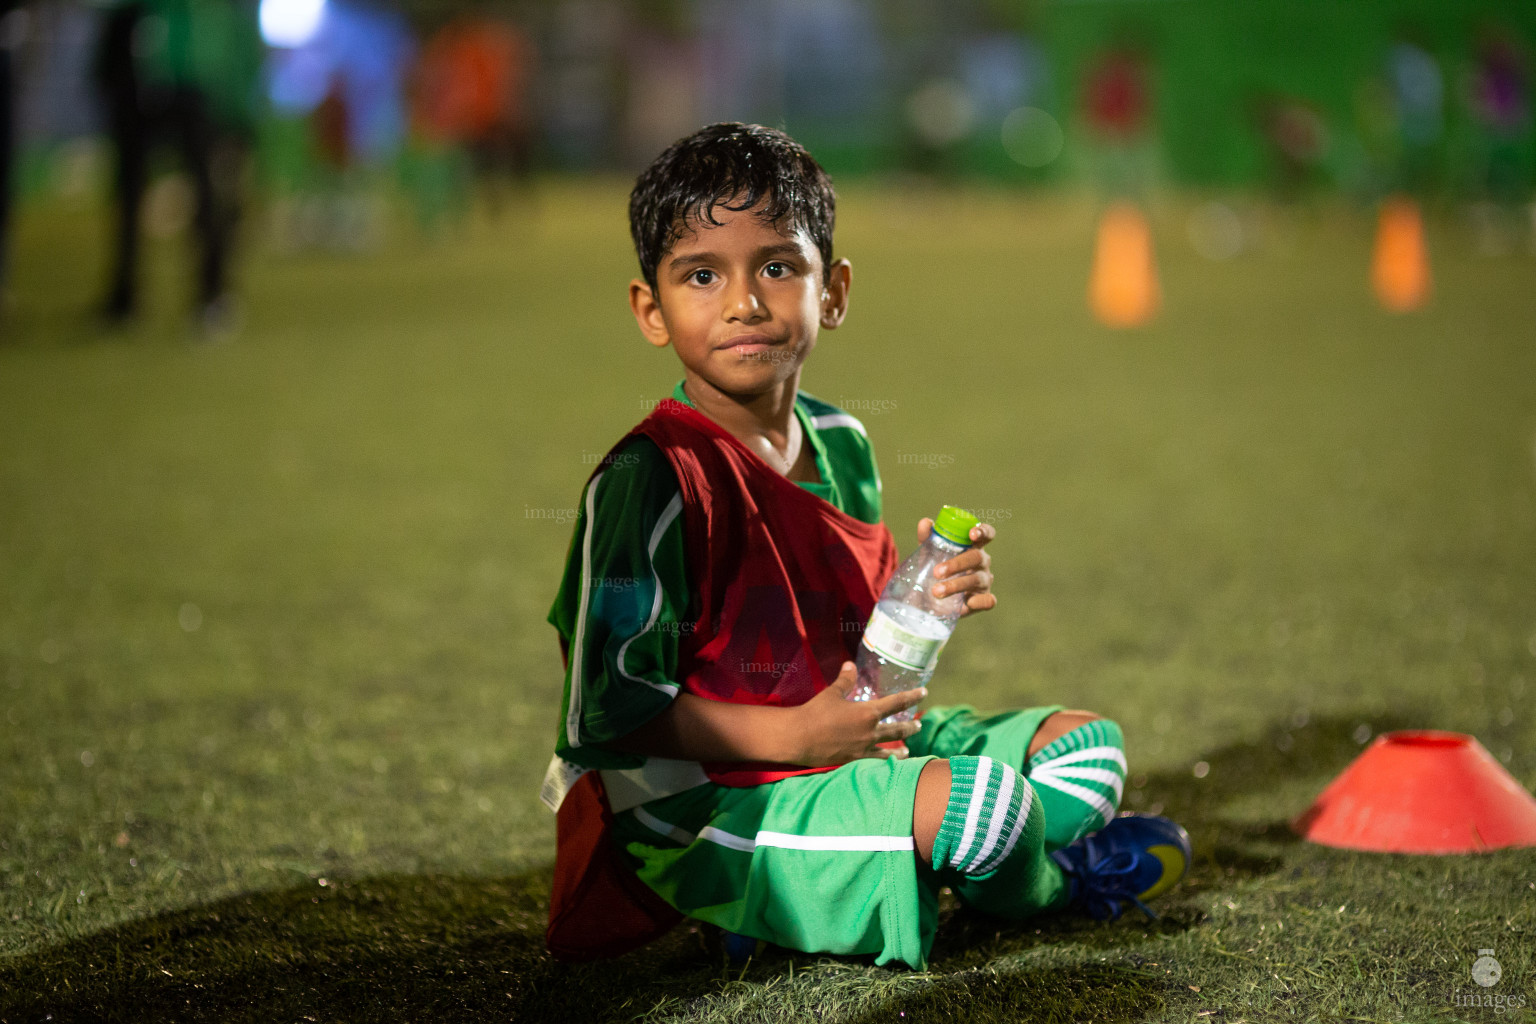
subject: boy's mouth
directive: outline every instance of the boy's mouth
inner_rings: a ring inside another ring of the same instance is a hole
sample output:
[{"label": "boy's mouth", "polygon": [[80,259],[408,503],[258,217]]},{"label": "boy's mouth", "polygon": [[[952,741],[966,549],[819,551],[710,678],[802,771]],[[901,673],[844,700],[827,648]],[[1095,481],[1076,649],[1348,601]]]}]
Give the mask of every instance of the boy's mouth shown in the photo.
[{"label": "boy's mouth", "polygon": [[750,334],[736,337],[729,340],[719,347],[720,351],[731,351],[740,356],[750,355],[770,350],[783,344],[781,340],[762,334]]}]

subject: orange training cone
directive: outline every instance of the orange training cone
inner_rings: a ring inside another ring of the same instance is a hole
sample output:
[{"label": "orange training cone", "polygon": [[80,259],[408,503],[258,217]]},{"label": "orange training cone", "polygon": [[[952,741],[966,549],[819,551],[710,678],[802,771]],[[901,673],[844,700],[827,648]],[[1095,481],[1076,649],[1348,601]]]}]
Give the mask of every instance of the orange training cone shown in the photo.
[{"label": "orange training cone", "polygon": [[1130,202],[1122,201],[1110,206],[1100,218],[1089,290],[1090,307],[1095,316],[1106,326],[1121,328],[1140,326],[1148,322],[1156,312],[1160,303],[1160,292],[1148,222],[1140,209]]},{"label": "orange training cone", "polygon": [[1426,730],[1384,733],[1322,792],[1313,805],[1292,824],[1305,839],[1329,846],[1368,851],[1439,854],[1477,852],[1513,846],[1536,846],[1536,802],[1473,736],[1458,733]]},{"label": "orange training cone", "polygon": [[1421,214],[1417,203],[1407,196],[1397,195],[1387,199],[1381,207],[1372,265],[1372,281],[1375,294],[1385,309],[1394,312],[1409,312],[1419,308],[1427,301],[1432,285]]}]

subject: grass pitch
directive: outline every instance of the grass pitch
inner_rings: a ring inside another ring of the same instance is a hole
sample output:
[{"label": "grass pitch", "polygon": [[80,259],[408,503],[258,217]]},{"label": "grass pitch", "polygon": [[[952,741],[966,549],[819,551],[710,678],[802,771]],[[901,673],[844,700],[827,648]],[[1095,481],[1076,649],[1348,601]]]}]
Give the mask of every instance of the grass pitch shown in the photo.
[{"label": "grass pitch", "polygon": [[[154,247],[148,317],[134,331],[100,335],[84,314],[102,277],[99,210],[32,209],[19,223],[16,282],[0,363],[0,1020],[349,1021],[1041,1021],[1496,1020],[1522,1016],[1466,1005],[1472,992],[1536,1001],[1536,860],[1529,851],[1449,858],[1361,855],[1300,844],[1285,826],[1375,733],[1424,725],[1475,733],[1529,790],[1536,772],[1536,295],[1531,257],[1478,258],[1454,218],[1431,220],[1437,296],[1423,313],[1391,318],[1369,301],[1369,219],[1344,208],[1269,214],[1261,247],[1226,264],[1203,261],[1186,241],[1184,202],[1154,211],[1166,306],[1150,329],[1116,334],[1093,325],[1083,309],[1093,205],[984,192],[845,191],[838,244],[856,268],[850,321],[821,340],[804,385],[864,418],[882,461],[888,516],[904,551],[917,519],[949,501],[982,510],[1000,527],[994,554],[1000,608],[963,625],[933,683],[936,699],[999,707],[1059,701],[1113,715],[1126,729],[1132,768],[1126,806],[1168,812],[1189,827],[1199,861],[1156,925],[1054,920],[1009,925],[949,908],[930,973],[875,969],[864,961],[773,952],[731,970],[707,932],[686,928],[616,963],[565,968],[541,950],[554,821],[535,798],[555,732],[560,670],[548,610],[581,484],[597,459],[678,377],[674,359],[640,342],[622,301],[631,270],[620,185],[551,185],[513,215],[362,256],[252,254],[245,267],[246,327],[230,345],[188,344],[180,246]],[[1489,947],[1504,966],[1499,987],[1480,990],[1468,968]]]}]

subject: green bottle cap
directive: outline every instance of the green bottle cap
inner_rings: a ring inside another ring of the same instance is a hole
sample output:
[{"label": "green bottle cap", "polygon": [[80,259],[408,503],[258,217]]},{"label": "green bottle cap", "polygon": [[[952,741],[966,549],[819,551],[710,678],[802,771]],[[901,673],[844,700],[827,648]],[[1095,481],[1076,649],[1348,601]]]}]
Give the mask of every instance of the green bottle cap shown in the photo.
[{"label": "green bottle cap", "polygon": [[954,544],[969,546],[972,542],[969,536],[971,529],[980,523],[978,518],[964,509],[946,505],[940,511],[934,523],[934,532]]}]

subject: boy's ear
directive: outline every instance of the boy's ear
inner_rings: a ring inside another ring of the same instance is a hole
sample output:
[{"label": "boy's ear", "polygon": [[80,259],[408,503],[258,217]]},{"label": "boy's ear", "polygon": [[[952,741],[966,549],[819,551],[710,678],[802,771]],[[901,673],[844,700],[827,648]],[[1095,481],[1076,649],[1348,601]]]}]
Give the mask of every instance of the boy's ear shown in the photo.
[{"label": "boy's ear", "polygon": [[834,329],[842,323],[847,311],[851,281],[851,265],[847,259],[838,259],[833,262],[827,275],[827,282],[822,295],[820,323],[821,327],[828,329]]},{"label": "boy's ear", "polygon": [[670,335],[662,315],[659,302],[652,289],[643,279],[633,279],[629,287],[629,303],[639,329],[649,343],[657,347],[664,347],[670,343]]}]

